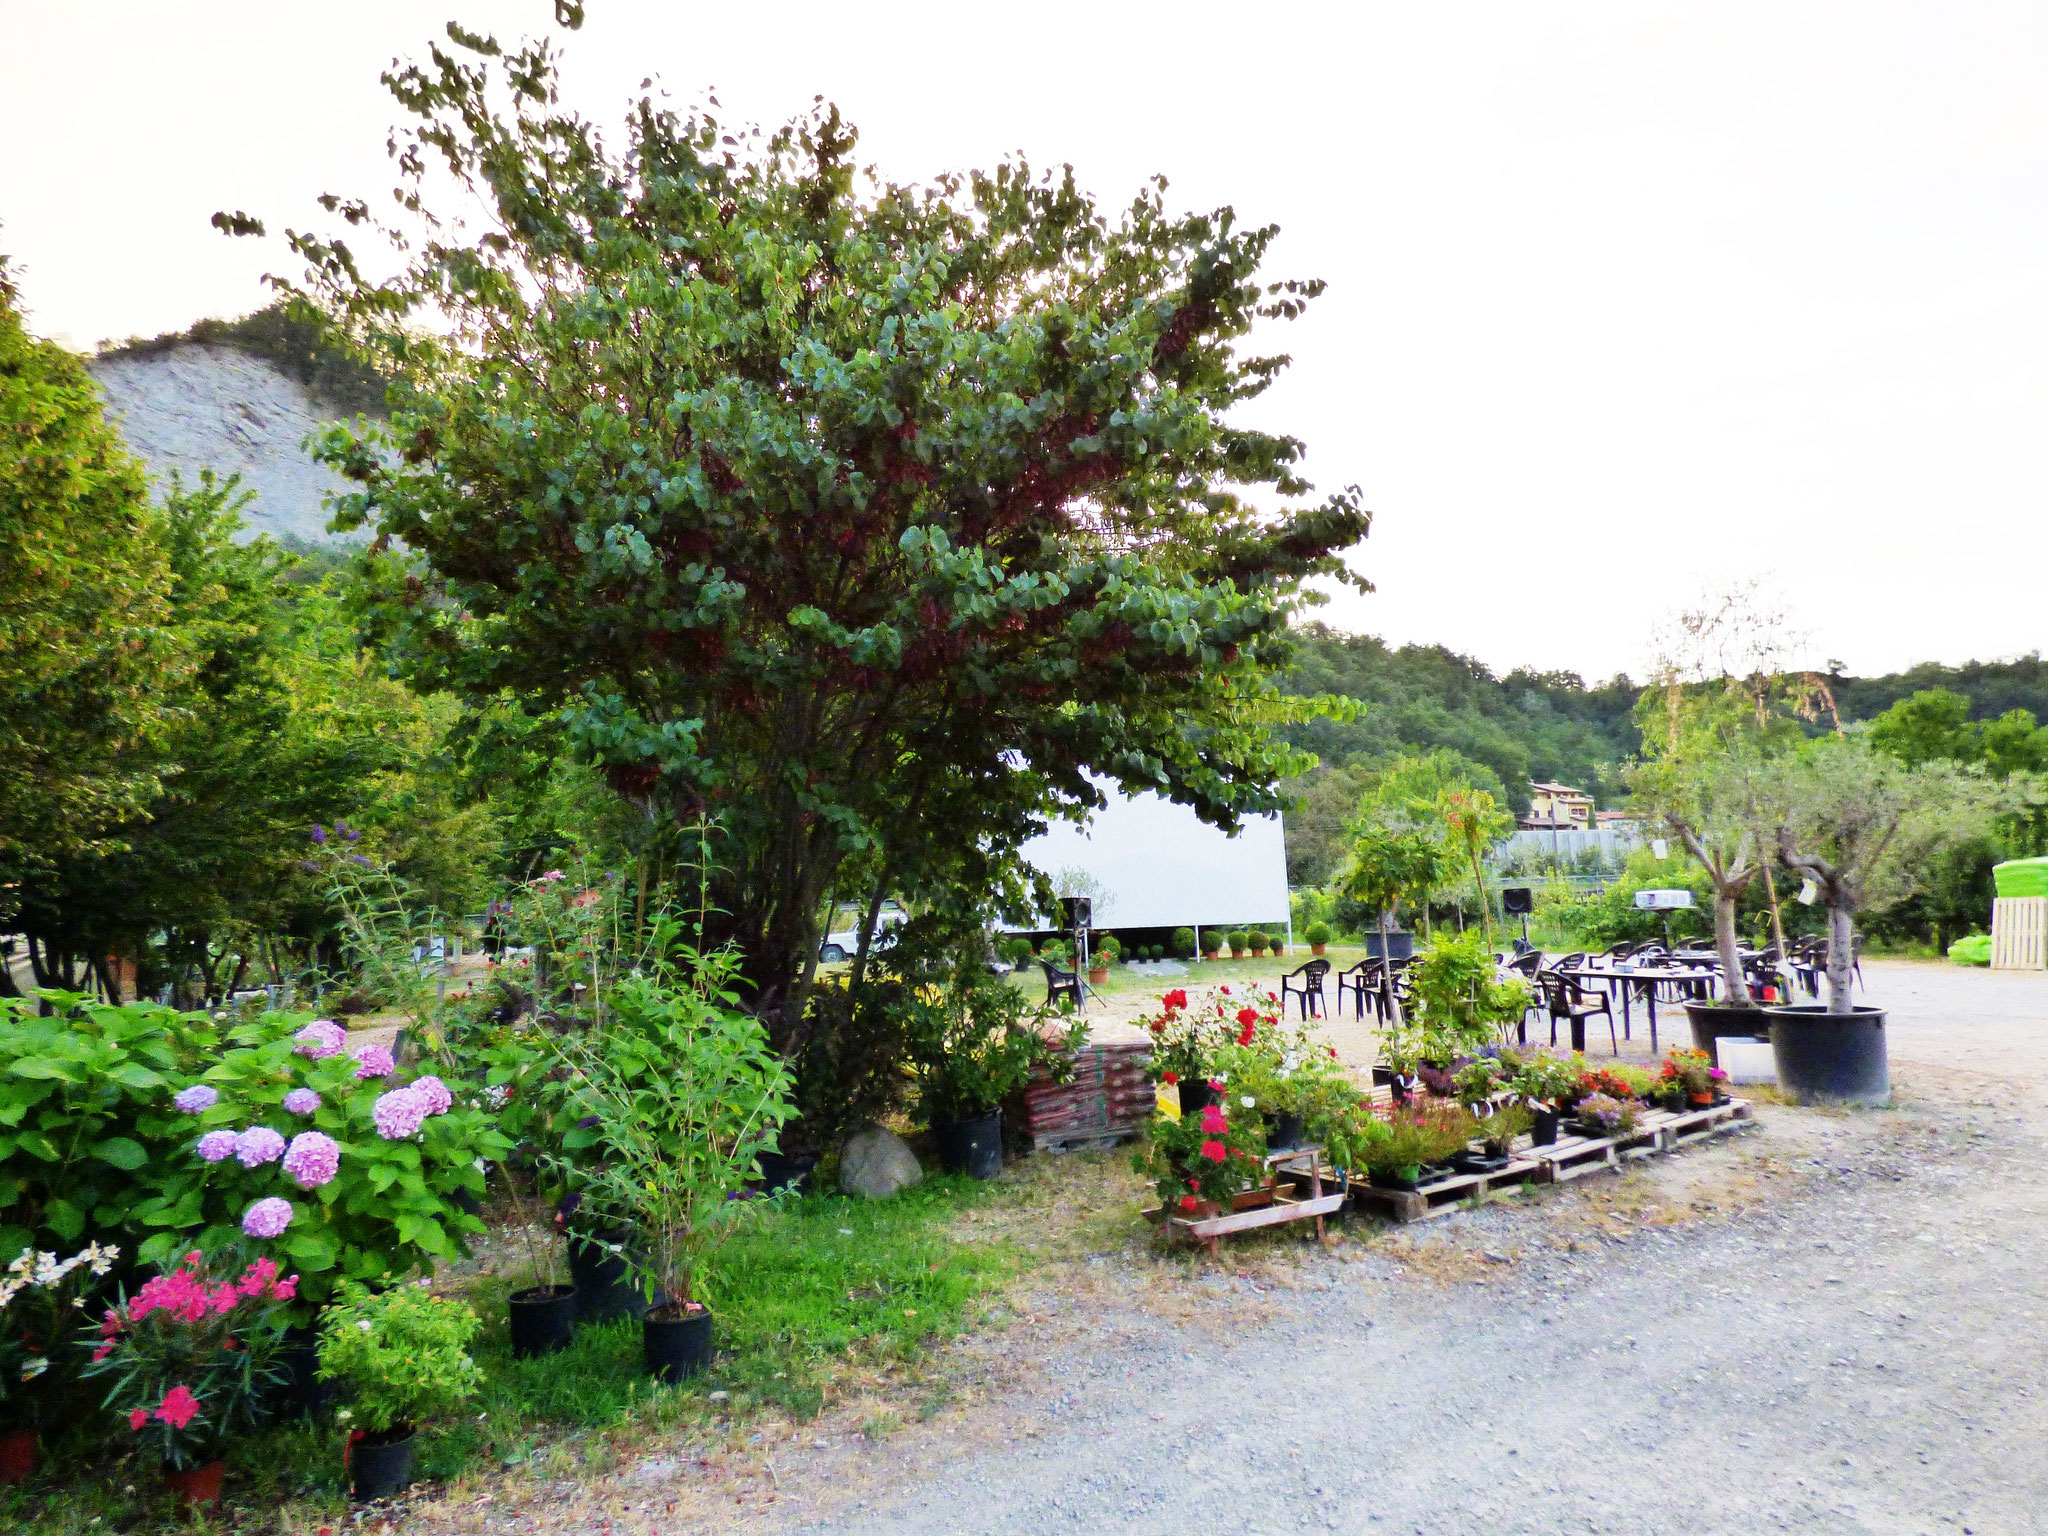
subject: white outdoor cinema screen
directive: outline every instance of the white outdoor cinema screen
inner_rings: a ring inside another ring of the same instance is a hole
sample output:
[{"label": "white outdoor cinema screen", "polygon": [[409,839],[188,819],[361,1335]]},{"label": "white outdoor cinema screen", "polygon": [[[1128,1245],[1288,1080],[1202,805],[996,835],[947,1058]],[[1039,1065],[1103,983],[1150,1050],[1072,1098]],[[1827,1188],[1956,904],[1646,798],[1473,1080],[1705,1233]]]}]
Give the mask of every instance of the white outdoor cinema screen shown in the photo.
[{"label": "white outdoor cinema screen", "polygon": [[1131,797],[1097,780],[1109,803],[1082,825],[1061,821],[1022,847],[1022,858],[1051,877],[1078,868],[1095,877],[1108,901],[1098,903],[1092,920],[1097,928],[1163,928],[1248,923],[1284,924],[1289,913],[1284,834],[1279,814],[1247,819],[1234,837],[1200,821],[1192,809],[1153,794]]}]

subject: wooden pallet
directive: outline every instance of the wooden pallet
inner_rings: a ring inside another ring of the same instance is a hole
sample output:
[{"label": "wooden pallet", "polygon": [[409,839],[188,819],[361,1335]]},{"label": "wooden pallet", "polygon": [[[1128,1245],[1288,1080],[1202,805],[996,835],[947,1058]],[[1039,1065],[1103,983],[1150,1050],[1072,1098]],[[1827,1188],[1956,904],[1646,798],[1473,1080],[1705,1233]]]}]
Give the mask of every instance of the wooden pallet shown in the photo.
[{"label": "wooden pallet", "polygon": [[1082,1129],[1070,1131],[1056,1131],[1037,1134],[1034,1138],[1034,1147],[1036,1151],[1058,1153],[1111,1148],[1142,1133],[1142,1126]]},{"label": "wooden pallet", "polygon": [[1523,1155],[1504,1168],[1491,1173],[1455,1174],[1411,1190],[1393,1189],[1353,1182],[1349,1190],[1355,1207],[1404,1223],[1432,1218],[1463,1207],[1465,1203],[1541,1178],[1540,1163]]},{"label": "wooden pallet", "polygon": [[1168,1214],[1159,1207],[1144,1213],[1149,1219],[1163,1219],[1163,1230],[1169,1240],[1183,1239],[1205,1243],[1214,1257],[1221,1237],[1269,1226],[1296,1221],[1315,1220],[1317,1238],[1324,1236],[1324,1219],[1340,1210],[1346,1198],[1342,1187],[1332,1188],[1323,1182],[1328,1171],[1322,1162],[1319,1145],[1267,1154],[1264,1161],[1272,1180],[1266,1189],[1250,1191],[1248,1195],[1264,1197],[1260,1204],[1246,1204],[1246,1196],[1239,1196],[1240,1208],[1214,1217],[1194,1219]]},{"label": "wooden pallet", "polygon": [[1538,1183],[1560,1183],[1619,1166],[1624,1162],[1661,1154],[1739,1128],[1750,1120],[1752,1111],[1748,1100],[1730,1099],[1726,1104],[1677,1112],[1655,1109],[1643,1112],[1637,1129],[1623,1137],[1601,1138],[1561,1135],[1555,1143],[1541,1147],[1530,1146],[1525,1155],[1539,1162]]}]

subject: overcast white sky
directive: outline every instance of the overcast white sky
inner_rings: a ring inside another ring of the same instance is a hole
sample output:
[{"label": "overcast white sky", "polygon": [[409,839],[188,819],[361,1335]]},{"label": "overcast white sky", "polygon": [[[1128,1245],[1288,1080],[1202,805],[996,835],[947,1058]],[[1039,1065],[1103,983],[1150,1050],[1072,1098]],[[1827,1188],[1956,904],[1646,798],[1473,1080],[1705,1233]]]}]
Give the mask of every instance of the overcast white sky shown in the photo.
[{"label": "overcast white sky", "polygon": [[[613,122],[645,74],[688,101],[715,85],[729,117],[779,123],[822,92],[862,128],[864,157],[898,180],[1024,152],[1036,163],[1073,162],[1086,185],[1113,202],[1158,170],[1180,200],[1282,225],[1272,273],[1327,278],[1331,291],[1284,338],[1297,363],[1256,417],[1306,439],[1319,485],[1360,484],[1377,521],[1358,563],[1380,589],[1327,610],[1339,626],[1465,649],[1494,665],[1637,671],[1656,616],[1707,584],[1761,574],[1789,597],[1816,650],[1864,672],[2039,648],[2048,538],[2048,8],[2029,3],[1250,5],[805,3],[716,7],[592,0],[588,26],[568,40],[568,94],[588,115]],[[206,222],[221,207],[304,225],[321,190],[382,195],[390,107],[375,77],[394,54],[417,54],[448,14],[506,37],[548,24],[547,0],[354,0],[348,5],[0,0],[0,248],[15,258],[34,329],[79,346],[253,309],[280,249],[222,239]]]}]

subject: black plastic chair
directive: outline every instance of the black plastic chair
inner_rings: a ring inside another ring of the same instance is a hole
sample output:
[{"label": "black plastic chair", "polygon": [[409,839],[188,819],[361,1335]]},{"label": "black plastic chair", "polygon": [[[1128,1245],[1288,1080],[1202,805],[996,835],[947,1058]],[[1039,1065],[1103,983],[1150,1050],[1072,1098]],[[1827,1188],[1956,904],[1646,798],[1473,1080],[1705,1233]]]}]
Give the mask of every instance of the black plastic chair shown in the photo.
[{"label": "black plastic chair", "polygon": [[1041,958],[1039,963],[1045,974],[1048,989],[1046,1003],[1049,1008],[1061,995],[1070,998],[1078,1011],[1083,1005],[1079,974],[1074,971],[1062,970],[1049,961]]},{"label": "black plastic chair", "polygon": [[1312,959],[1295,971],[1282,975],[1280,1002],[1283,1016],[1289,993],[1300,997],[1303,1020],[1311,1017],[1311,998],[1319,1005],[1322,1012],[1327,1013],[1328,1005],[1324,992],[1324,980],[1331,968],[1328,959]]},{"label": "black plastic chair", "polygon": [[1377,997],[1380,981],[1381,961],[1369,959],[1359,962],[1350,968],[1337,974],[1338,1010],[1340,1017],[1343,1000],[1347,993],[1353,994],[1358,1018],[1362,1022],[1365,1017],[1368,996]]},{"label": "black plastic chair", "polygon": [[1619,1057],[1619,1040],[1610,1001],[1603,993],[1595,999],[1588,996],[1584,988],[1573,978],[1552,972],[1539,976],[1551,1022],[1550,1044],[1554,1047],[1557,1042],[1557,1025],[1560,1019],[1568,1023],[1573,1050],[1583,1053],[1585,1049],[1586,1018],[1604,1015],[1609,1027],[1613,1054]]}]

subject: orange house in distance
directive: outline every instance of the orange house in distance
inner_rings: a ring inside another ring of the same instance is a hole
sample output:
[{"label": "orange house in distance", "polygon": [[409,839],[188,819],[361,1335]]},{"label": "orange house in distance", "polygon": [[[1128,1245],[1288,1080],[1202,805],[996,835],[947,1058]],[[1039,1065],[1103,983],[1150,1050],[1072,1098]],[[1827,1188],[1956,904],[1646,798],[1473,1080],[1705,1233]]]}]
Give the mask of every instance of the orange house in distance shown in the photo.
[{"label": "orange house in distance", "polygon": [[1519,830],[1585,831],[1593,828],[1595,819],[1594,802],[1590,795],[1578,789],[1558,784],[1532,781],[1530,785],[1530,807],[1518,820]]}]

